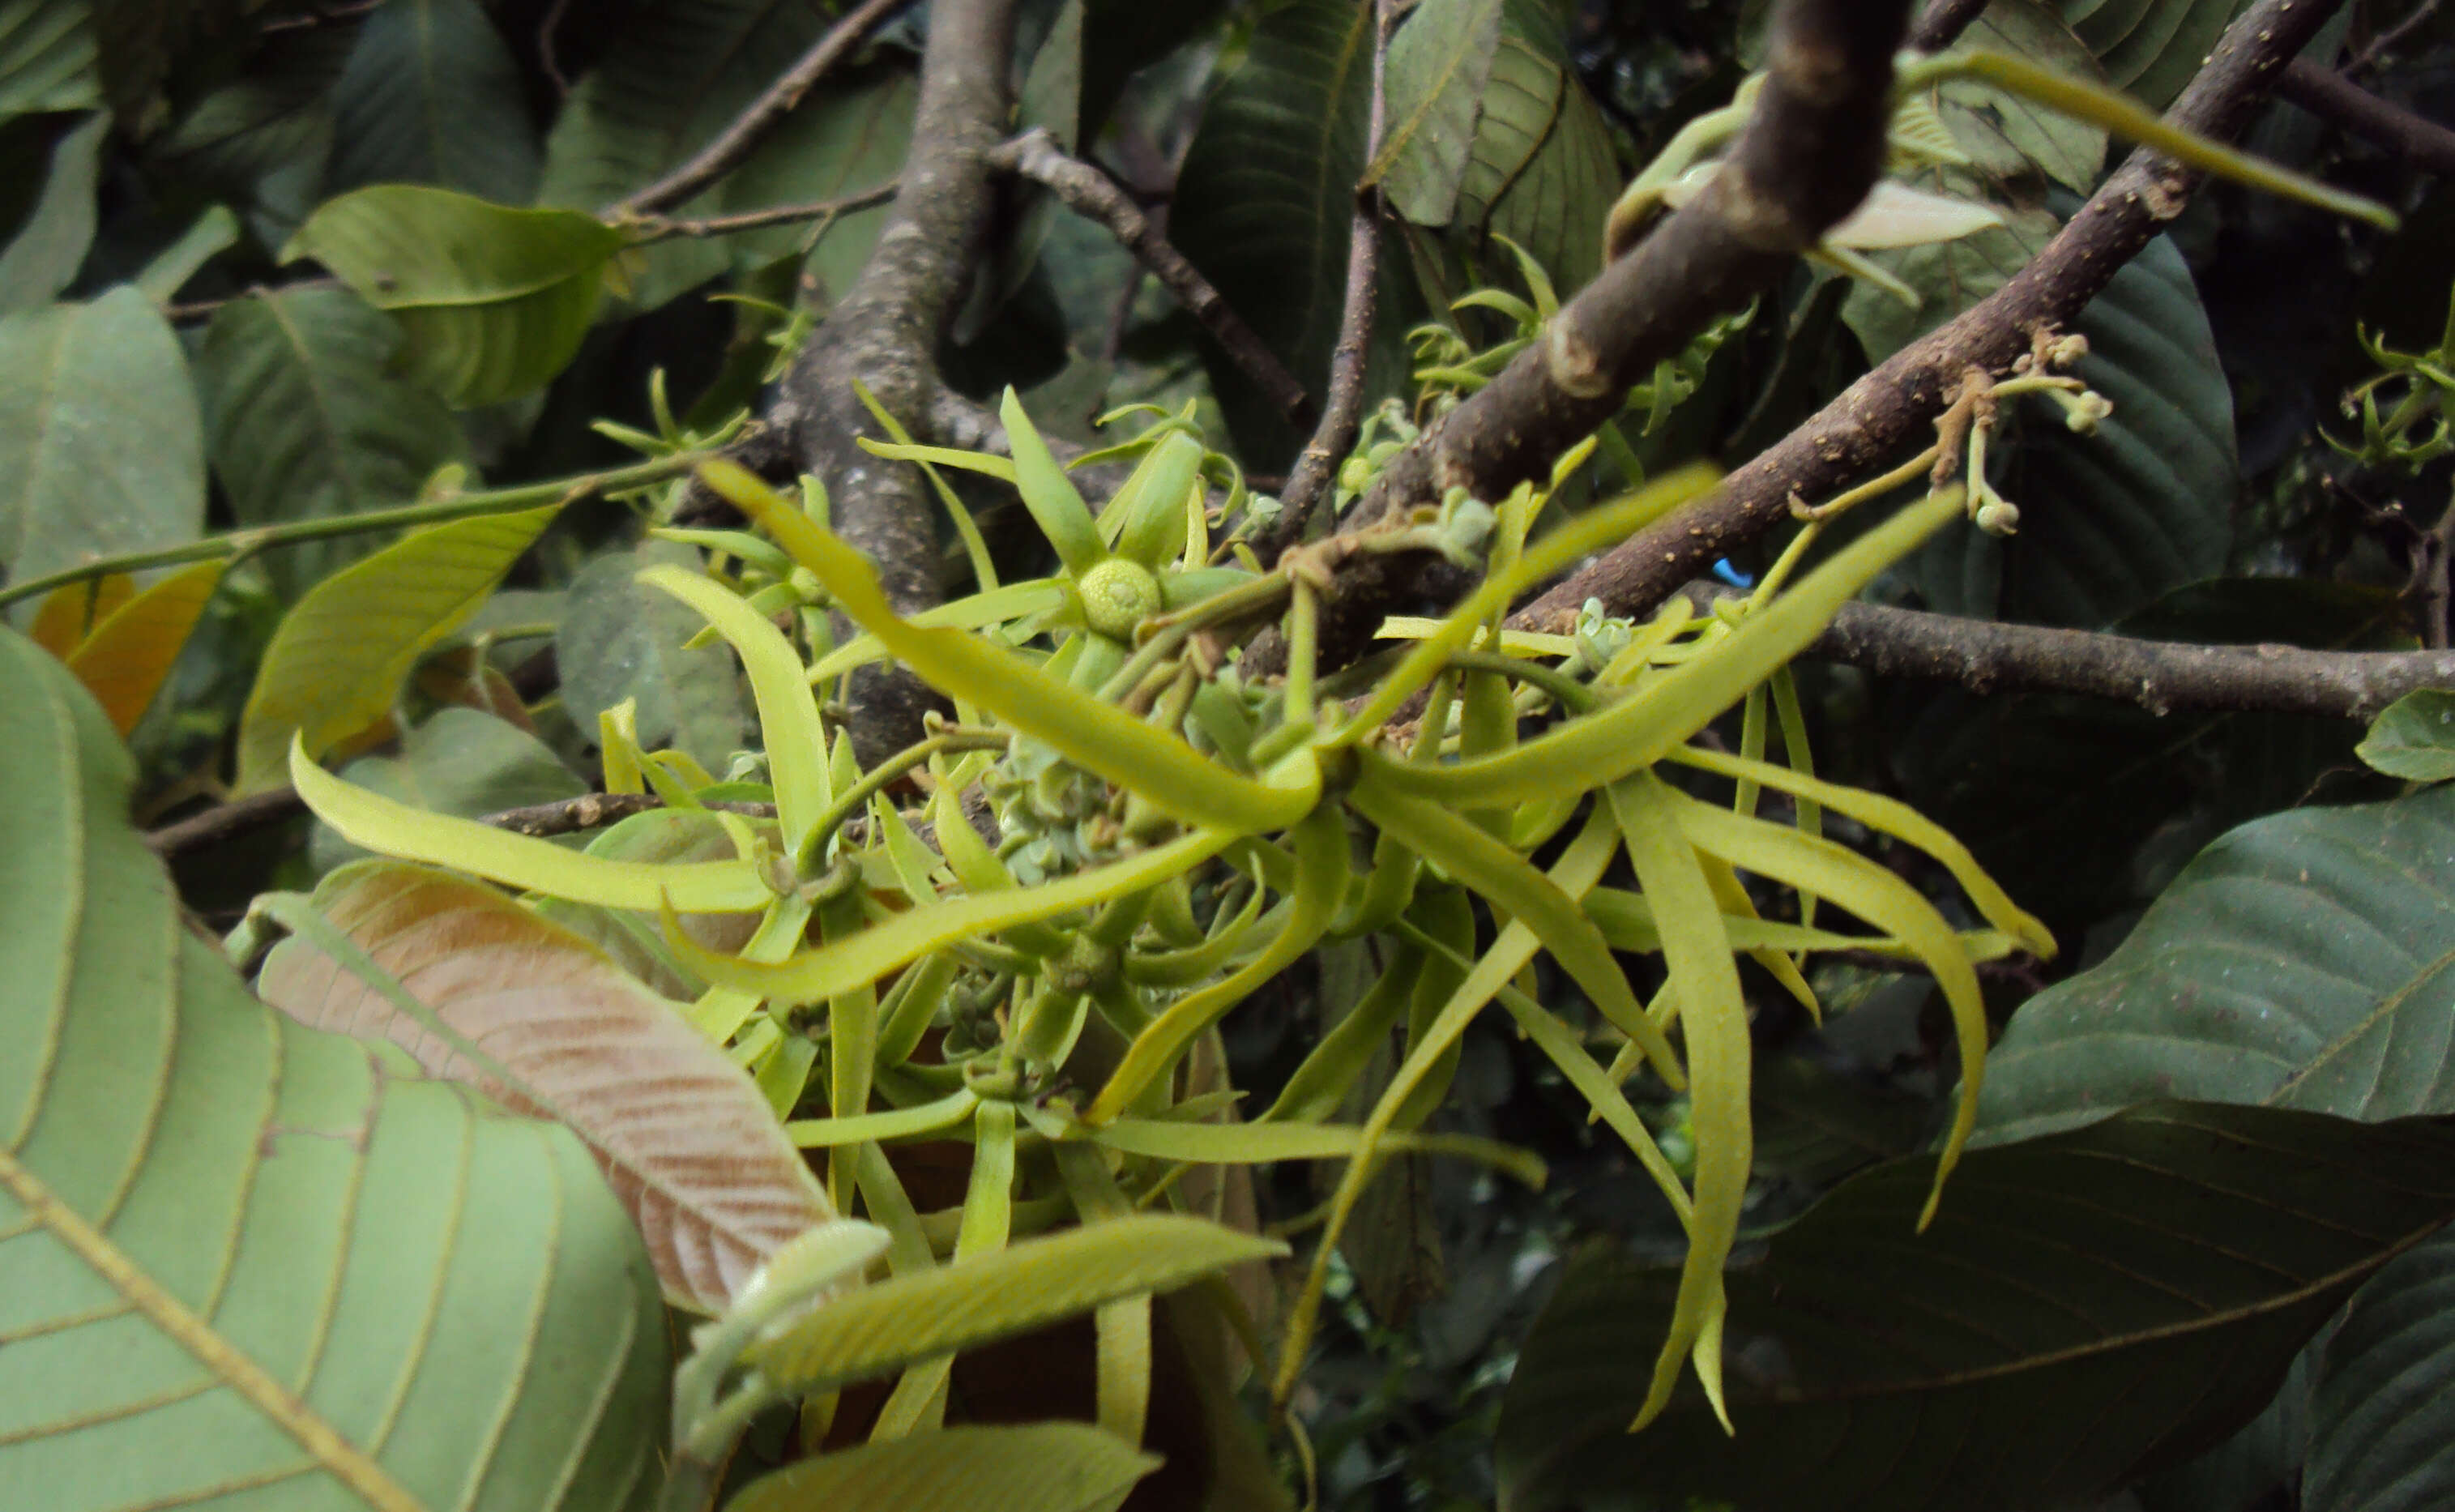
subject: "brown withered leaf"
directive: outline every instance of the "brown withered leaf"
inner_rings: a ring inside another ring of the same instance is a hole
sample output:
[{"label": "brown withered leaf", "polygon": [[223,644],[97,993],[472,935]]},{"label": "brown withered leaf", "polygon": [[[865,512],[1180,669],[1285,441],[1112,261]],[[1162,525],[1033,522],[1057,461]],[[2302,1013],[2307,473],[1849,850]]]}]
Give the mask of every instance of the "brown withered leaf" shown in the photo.
[{"label": "brown withered leaf", "polygon": [[519,1113],[548,1117],[541,1097],[587,1144],[641,1231],[666,1294],[677,1305],[717,1314],[781,1243],[836,1216],[744,1071],[590,943],[486,886],[438,869],[379,860],[336,868],[315,891],[314,906],[450,1027],[538,1094],[505,1086],[302,937],[285,940],[268,956],[256,987],[266,1002],[312,1026],[401,1045],[432,1074],[469,1083]]}]

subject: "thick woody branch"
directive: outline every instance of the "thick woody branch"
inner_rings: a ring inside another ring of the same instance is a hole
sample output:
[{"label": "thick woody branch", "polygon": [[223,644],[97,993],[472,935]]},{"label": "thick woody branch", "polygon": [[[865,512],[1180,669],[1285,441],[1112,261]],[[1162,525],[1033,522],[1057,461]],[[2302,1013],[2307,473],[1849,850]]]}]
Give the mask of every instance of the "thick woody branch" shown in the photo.
[{"label": "thick woody branch", "polygon": [[1305,389],[1207,279],[1159,233],[1128,194],[1098,169],[1065,153],[1045,129],[1035,129],[998,149],[993,164],[1044,185],[1072,211],[1103,226],[1197,318],[1278,410],[1296,425],[1311,425],[1316,412]]},{"label": "thick woody branch", "polygon": [[[2144,148],[2135,153],[2033,260],[1993,296],[1881,364],[1780,442],[1727,480],[1713,498],[1638,535],[1520,612],[1527,623],[1598,598],[1613,615],[1645,614],[1716,560],[1786,521],[1793,497],[1814,502],[1896,460],[1943,408],[1946,397],[1969,367],[2000,370],[2030,348],[2034,331],[2068,324],[2122,267],[2181,214],[2200,175]],[[2259,0],[2223,35],[2209,60],[2168,114],[2172,122],[2217,140],[2238,136],[2283,70],[2336,8],[2325,0]]]},{"label": "thick woody branch", "polygon": [[1631,386],[1678,352],[1709,322],[1770,287],[1830,228],[1857,207],[1880,171],[1891,105],[1892,61],[1906,30],[1906,0],[1790,0],[1778,12],[1766,57],[1768,74],[1755,112],[1725,168],[1696,195],[1561,309],[1548,335],[1390,464],[1362,506],[1357,522],[1439,499],[1454,485],[1487,501],[1502,499],[1519,483],[1546,477],[1554,458],[1617,413]]},{"label": "thick woody branch", "polygon": [[2365,90],[2332,70],[2298,57],[2286,66],[2275,88],[2278,95],[2393,153],[2421,170],[2441,176],[2455,175],[2455,133]]},{"label": "thick woody branch", "polygon": [[[887,224],[862,273],[803,348],[767,419],[787,439],[801,470],[820,477],[830,491],[833,527],[874,564],[889,601],[903,613],[924,609],[941,600],[934,506],[914,467],[882,461],[857,443],[878,428],[855,390],[859,383],[905,426],[926,437],[931,400],[939,389],[933,355],[969,276],[992,202],[992,155],[1004,135],[1015,0],[935,0],[909,151]],[[864,765],[915,742],[932,697],[918,680],[901,670],[871,669],[850,680],[848,725]]]},{"label": "thick woody branch", "polygon": [[[1805,250],[1859,204],[1880,172],[1891,106],[1892,64],[1906,25],[1908,0],[1787,0],[1775,18],[1758,106],[1722,173],[1563,307],[1540,341],[1392,460],[1346,524],[1352,529],[1440,499],[1454,485],[1486,501],[1503,499],[1519,483],[1547,477],[1553,459],[1618,412],[1631,386],[1685,347],[1711,320],[1773,286]],[[1363,553],[1325,602],[1321,636],[1325,661],[1333,664],[1365,643],[1393,603],[1451,584],[1435,558]],[[1275,670],[1284,650],[1267,634],[1247,656],[1255,673]]]},{"label": "thick woody branch", "polygon": [[[2455,651],[2335,652],[2276,644],[2209,645],[2141,640],[2118,635],[2001,623],[1861,603],[1847,604],[1804,655],[1852,665],[1882,677],[1953,682],[1979,694],[2023,692],[2064,693],[2135,705],[2153,713],[2265,711],[2367,720],[2408,692],[2428,687],[2455,687]],[[1691,588],[1689,595],[1701,601],[1733,596],[1735,590]]]},{"label": "thick woody branch", "polygon": [[662,211],[688,200],[743,161],[765,136],[793,111],[820,78],[844,58],[873,31],[910,0],[865,0],[844,15],[711,143],[667,175],[608,208],[607,217],[637,217]]}]

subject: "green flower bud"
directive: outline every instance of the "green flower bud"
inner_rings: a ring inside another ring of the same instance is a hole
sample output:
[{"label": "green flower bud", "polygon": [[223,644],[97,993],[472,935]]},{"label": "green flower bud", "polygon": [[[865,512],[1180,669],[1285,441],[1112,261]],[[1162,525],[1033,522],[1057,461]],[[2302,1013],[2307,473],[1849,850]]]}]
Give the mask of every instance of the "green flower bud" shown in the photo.
[{"label": "green flower bud", "polygon": [[1078,581],[1086,624],[1097,633],[1129,644],[1138,624],[1163,608],[1162,593],[1156,578],[1146,566],[1123,558],[1110,558],[1090,567]]}]

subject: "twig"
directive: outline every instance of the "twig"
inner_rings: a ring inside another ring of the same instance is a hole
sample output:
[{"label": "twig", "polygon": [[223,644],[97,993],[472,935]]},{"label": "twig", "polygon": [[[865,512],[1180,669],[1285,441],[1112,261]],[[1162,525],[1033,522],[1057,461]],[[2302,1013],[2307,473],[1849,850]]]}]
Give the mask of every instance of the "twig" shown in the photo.
[{"label": "twig", "polygon": [[1909,40],[1910,47],[1921,52],[1936,53],[1949,48],[1985,10],[1988,0],[1930,0],[1914,25]]},{"label": "twig", "polygon": [[651,215],[638,218],[633,245],[644,245],[677,236],[705,238],[806,220],[829,220],[889,202],[899,191],[899,181],[890,179],[881,185],[838,198],[706,217],[683,218]]},{"label": "twig", "polygon": [[[553,837],[599,828],[641,812],[666,807],[655,793],[619,794],[594,793],[572,799],[515,808],[484,816],[478,821],[491,827],[532,837]],[[756,817],[774,818],[776,811],[774,805],[749,802],[719,801],[701,803],[701,808]]]},{"label": "twig", "polygon": [[[2034,331],[2069,323],[2123,266],[2181,213],[2200,175],[2145,148],[2134,153],[2044,249],[2000,289],[1953,321],[1892,357],[1750,464],[1732,475],[1713,498],[1648,529],[1522,610],[1522,623],[1547,619],[1594,597],[1613,615],[1644,615],[1717,559],[1788,520],[1791,498],[1827,498],[1895,460],[1941,411],[1953,387],[1971,367],[1999,371],[2030,347]],[[2262,102],[2275,77],[2336,8],[2311,0],[2259,0],[2230,27],[2167,119],[2219,141],[2237,135]],[[1663,235],[1658,231],[1630,260]]]},{"label": "twig", "polygon": [[552,0],[545,14],[539,22],[536,35],[540,66],[556,89],[558,97],[567,97],[572,88],[571,81],[560,69],[556,47],[556,38],[566,14],[571,0]]},{"label": "twig", "polygon": [[[2264,711],[2366,720],[2406,693],[2431,686],[2455,686],[2455,653],[2444,649],[2403,652],[2315,651],[2283,644],[2216,645],[2149,641],[2111,634],[1995,623],[1856,602],[1844,606],[1805,655],[1858,667],[1879,676],[1954,682],[1977,693],[2047,692],[2071,694],[2134,705],[2154,713]],[[1700,602],[1745,596],[1742,590],[1691,586],[1688,594]]]},{"label": "twig", "polygon": [[809,89],[872,31],[909,0],[867,0],[846,13],[706,147],[670,174],[611,206],[603,213],[608,219],[629,218],[659,212],[689,199],[742,161],[764,136],[798,106]]},{"label": "twig", "polygon": [[2401,22],[2371,39],[2344,68],[2348,75],[2359,76],[2373,68],[2381,58],[2429,19],[2439,9],[2442,0],[2422,0]]},{"label": "twig", "polygon": [[2287,65],[2276,85],[2276,94],[2393,153],[2421,170],[2443,176],[2455,175],[2455,131],[2428,120],[2354,84],[2343,74],[2298,57]]},{"label": "twig", "polygon": [[335,276],[323,276],[303,278],[275,286],[257,285],[233,296],[196,301],[166,303],[162,308],[165,317],[174,322],[209,317],[229,304],[263,294],[341,289],[343,282]]},{"label": "twig", "polygon": [[689,452],[602,472],[513,487],[461,494],[387,510],[293,521],[226,533],[171,546],[97,558],[48,575],[0,586],[0,607],[71,583],[117,573],[226,558],[235,559],[300,541],[436,523],[532,508],[602,493],[616,493],[662,482],[688,472],[712,453]]},{"label": "twig", "polygon": [[[1354,442],[1360,427],[1378,281],[1378,189],[1359,191],[1351,219],[1342,319],[1330,367],[1326,404],[1319,423],[1294,463],[1278,518],[1257,533],[1252,545],[1262,561],[1270,562],[1290,544],[1303,539],[1322,500],[1335,496],[1328,486]],[[1395,18],[1395,0],[1369,0],[1375,8],[1367,157],[1370,163],[1381,151],[1386,116],[1386,61]]]},{"label": "twig", "polygon": [[146,843],[156,854],[167,859],[191,850],[200,849],[306,812],[305,805],[294,790],[285,787],[251,795],[210,807],[189,818],[146,833]]},{"label": "twig", "polygon": [[1230,357],[1283,414],[1299,426],[1311,423],[1315,412],[1306,390],[1208,280],[1164,238],[1129,195],[1098,169],[1064,153],[1045,128],[1037,128],[1002,146],[992,156],[992,165],[1045,185],[1072,211],[1103,225],[1216,337]]}]

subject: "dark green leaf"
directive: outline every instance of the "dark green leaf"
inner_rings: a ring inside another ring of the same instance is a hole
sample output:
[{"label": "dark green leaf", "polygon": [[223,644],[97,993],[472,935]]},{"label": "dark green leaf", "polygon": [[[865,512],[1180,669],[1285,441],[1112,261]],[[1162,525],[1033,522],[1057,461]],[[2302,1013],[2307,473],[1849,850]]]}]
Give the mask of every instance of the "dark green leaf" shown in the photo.
[{"label": "dark green leaf", "polygon": [[0,1169],[0,1289],[10,1340],[0,1367],[0,1480],[13,1503],[101,1511],[208,1503],[304,1508],[463,1507],[497,1512],[619,1512],[653,1502],[666,1409],[667,1329],[639,1236],[577,1137],[549,1124],[507,1116],[467,1090],[421,1078],[405,1056],[300,1027],[254,1001],[184,918],[167,875],[126,819],[134,768],[96,707],[51,656],[0,628],[0,733],[16,798],[0,815],[0,979],[10,983],[10,1011],[0,1015],[0,1123],[10,1131]]},{"label": "dark green leaf", "polygon": [[[505,721],[471,708],[447,705],[404,737],[398,755],[363,757],[342,769],[344,779],[411,807],[474,819],[511,808],[578,797],[589,789],[539,740]],[[368,855],[318,821],[310,841],[310,860],[316,872],[324,872]]]},{"label": "dark green leaf", "polygon": [[2237,470],[2232,398],[2191,274],[2169,240],[2161,237],[2113,278],[2074,325],[2092,347],[2075,374],[2112,402],[2114,412],[2088,436],[2071,434],[2059,406],[2039,396],[2005,407],[2010,423],[1998,434],[1997,484],[2022,510],[2019,535],[2002,541],[1965,524],[1946,530],[1920,561],[1931,605],[1948,612],[2094,628],[2107,625],[2175,588],[2215,575],[2227,558]]},{"label": "dark green leaf", "polygon": [[347,64],[353,40],[349,27],[337,25],[290,29],[262,37],[242,77],[207,92],[147,145],[146,167],[156,175],[225,199],[240,212],[256,239],[270,247],[284,243],[319,199],[334,138],[333,87]]},{"label": "dark green leaf", "polygon": [[324,264],[368,302],[396,316],[406,335],[405,362],[412,373],[457,406],[484,405],[542,387],[570,361],[594,317],[606,266],[622,243],[621,234],[587,215],[554,210],[516,210],[453,192],[410,185],[383,185],[355,191],[320,205],[281,254],[285,262],[309,256]]},{"label": "dark green leaf", "polygon": [[2455,1503],[2455,1230],[2446,1231],[2393,1260],[2356,1295],[2338,1330],[2321,1352],[2311,1408],[2311,1450],[2303,1471],[2300,1506],[2307,1512],[2430,1512]]},{"label": "dark green leaf", "polygon": [[0,565],[15,580],[41,576],[98,556],[186,541],[198,534],[204,506],[203,449],[195,398],[176,337],[156,309],[132,286],[121,286],[90,304],[59,304],[0,317]]},{"label": "dark green leaf", "polygon": [[[1295,0],[1261,20],[1244,59],[1214,86],[1185,160],[1171,212],[1170,236],[1312,394],[1322,394],[1344,307],[1347,259],[1356,184],[1366,166],[1372,24],[1371,9],[1339,0]],[[1252,466],[1276,467],[1302,440],[1276,414],[1250,398],[1250,384],[1220,352],[1205,347],[1212,380]],[[1377,345],[1400,353],[1386,337],[1396,321],[1376,320]]]},{"label": "dark green leaf", "polygon": [[2140,1101],[2167,1096],[2316,1110],[2366,1119],[2455,1111],[2455,788],[2435,787],[2385,804],[2283,813],[2239,828],[2198,855],[2105,962],[2034,997],[2017,1012],[1988,1065],[1978,1137],[1999,1141],[2069,1126]]},{"label": "dark green leaf", "polygon": [[617,551],[592,562],[573,582],[556,639],[564,705],[590,745],[596,743],[599,714],[629,699],[637,699],[637,732],[645,748],[678,747],[719,775],[744,738],[743,700],[731,657],[720,644],[685,649],[683,644],[705,628],[704,619],[671,596],[637,583],[638,573],[659,562],[696,568],[697,552],[668,542],[652,542],[631,551]]},{"label": "dark green leaf", "polygon": [[382,182],[431,184],[507,204],[526,204],[537,190],[542,155],[517,64],[486,11],[474,0],[387,0],[367,18],[335,92],[335,135],[327,194]]},{"label": "dark green leaf", "polygon": [[0,10],[0,121],[21,114],[89,110],[102,103],[90,0],[25,0]]},{"label": "dark green leaf", "polygon": [[1367,175],[1381,182],[1397,213],[1422,225],[1447,225],[1455,208],[1500,33],[1502,0],[1427,0],[1409,15],[1390,44],[1387,63],[1388,119],[1380,152]]},{"label": "dark green leaf", "polygon": [[2455,777],[2455,693],[2443,689],[2424,689],[2404,696],[2380,714],[2357,748],[2357,755],[2373,768],[2393,777],[2421,782],[2440,782]]},{"label": "dark green leaf", "polygon": [[2102,61],[2109,81],[2158,111],[2167,107],[2199,70],[2227,24],[2248,0],[2064,0],[2063,13],[2079,35]]},{"label": "dark green leaf", "polygon": [[1211,27],[1228,8],[1224,0],[1172,0],[1163,5],[1141,0],[1086,0],[1081,120],[1082,131],[1094,136],[1106,123],[1130,75],[1175,51]]},{"label": "dark green leaf", "polygon": [[2032,1508],[2083,1502],[2243,1421],[2262,1405],[2296,1350],[2362,1280],[2455,1215],[2455,1120],[2432,1118],[2376,1125],[2281,1110],[2158,1103],[2076,1132],[1970,1154],[1954,1174],[1933,1227],[1914,1232],[1935,1158],[1896,1161],[1849,1180],[1729,1277],[1728,1389],[1735,1438],[1726,1437],[1693,1386],[1645,1433],[1626,1434],[1670,1310],[1676,1271],[1641,1266],[1602,1247],[1578,1256],[1529,1339],[1504,1404],[1498,1448],[1503,1503],[1527,1512],[1572,1506],[1597,1512],[1686,1493],[1759,1508],[1850,1512]]},{"label": "dark green leaf", "polygon": [[157,305],[167,305],[209,260],[236,243],[242,234],[236,218],[225,206],[213,205],[198,215],[186,231],[152,255],[132,281]]},{"label": "dark green leaf", "polygon": [[0,315],[44,305],[71,285],[92,241],[96,223],[95,198],[99,153],[110,128],[109,116],[97,113],[74,124],[50,140],[47,149],[28,140],[34,160],[25,164],[40,187],[0,255]]},{"label": "dark green leaf", "polygon": [[[216,311],[197,357],[198,384],[205,405],[212,458],[238,522],[251,525],[353,514],[409,503],[436,467],[465,458],[465,444],[448,408],[432,392],[393,375],[390,362],[401,339],[396,323],[344,289],[293,288],[259,292]],[[376,539],[361,536],[301,543],[266,559],[278,587],[292,596],[371,549]]]}]

